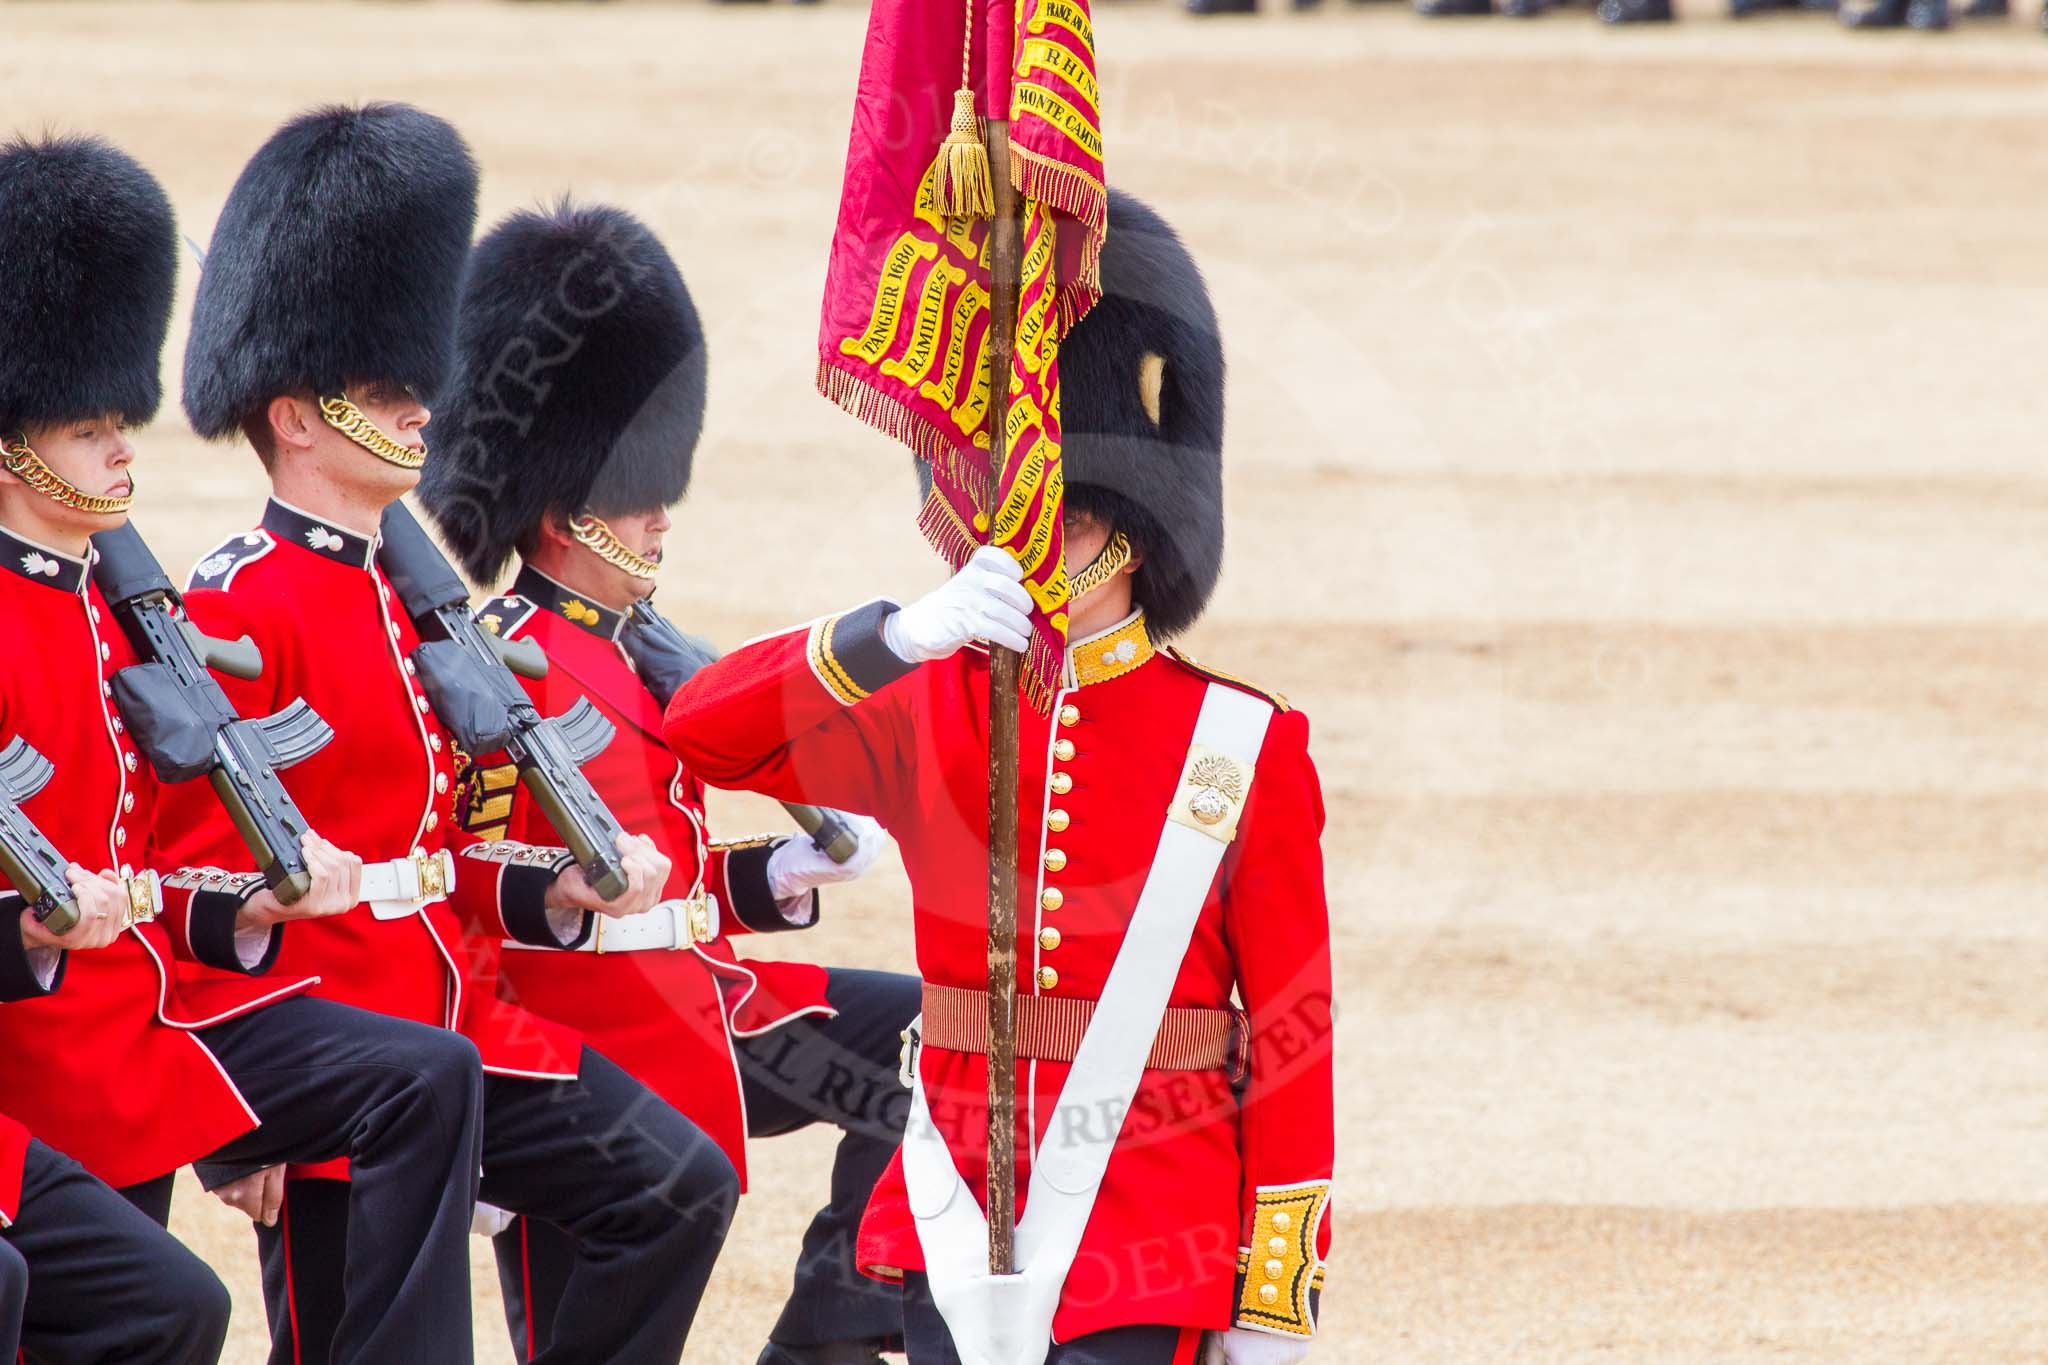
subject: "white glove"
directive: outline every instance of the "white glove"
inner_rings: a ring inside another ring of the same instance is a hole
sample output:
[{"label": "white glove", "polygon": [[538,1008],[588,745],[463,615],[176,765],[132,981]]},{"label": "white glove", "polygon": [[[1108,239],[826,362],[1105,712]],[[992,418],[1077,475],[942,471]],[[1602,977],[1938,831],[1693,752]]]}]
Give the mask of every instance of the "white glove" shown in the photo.
[{"label": "white glove", "polygon": [[883,625],[883,640],[898,657],[910,664],[947,658],[971,640],[981,639],[1021,652],[1028,647],[1032,599],[1020,584],[1024,573],[1016,560],[1000,547],[984,546],[947,582],[915,602],[889,615]]},{"label": "white glove", "polygon": [[480,1201],[473,1207],[471,1234],[491,1239],[506,1230],[516,1221],[516,1215],[493,1205]]},{"label": "white glove", "polygon": [[773,850],[767,863],[767,876],[772,893],[778,902],[787,902],[818,887],[855,880],[869,870],[879,856],[886,837],[879,825],[868,817],[842,812],[842,817],[857,838],[857,848],[845,863],[835,863],[806,835],[787,839]]},{"label": "white glove", "polygon": [[1295,1365],[1306,1358],[1312,1343],[1306,1339],[1279,1336],[1235,1327],[1223,1332],[1207,1334],[1203,1365]]}]

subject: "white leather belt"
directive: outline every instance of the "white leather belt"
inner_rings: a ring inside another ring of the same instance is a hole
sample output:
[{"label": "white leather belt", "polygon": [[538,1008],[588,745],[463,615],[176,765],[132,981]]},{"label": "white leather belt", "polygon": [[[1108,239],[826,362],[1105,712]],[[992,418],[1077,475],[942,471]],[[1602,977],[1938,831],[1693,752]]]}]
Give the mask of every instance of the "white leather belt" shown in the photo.
[{"label": "white leather belt", "polygon": [[377,863],[366,863],[362,870],[359,894],[378,920],[398,919],[417,914],[424,906],[447,899],[455,885],[455,863],[452,855],[445,848],[431,855],[419,854]]},{"label": "white leather belt", "polygon": [[[570,951],[604,954],[641,951],[678,950],[717,939],[720,926],[720,911],[716,897],[708,892],[696,897],[659,902],[643,914],[618,919],[598,914],[590,936]],[[561,951],[505,938],[501,946],[508,950]]]}]

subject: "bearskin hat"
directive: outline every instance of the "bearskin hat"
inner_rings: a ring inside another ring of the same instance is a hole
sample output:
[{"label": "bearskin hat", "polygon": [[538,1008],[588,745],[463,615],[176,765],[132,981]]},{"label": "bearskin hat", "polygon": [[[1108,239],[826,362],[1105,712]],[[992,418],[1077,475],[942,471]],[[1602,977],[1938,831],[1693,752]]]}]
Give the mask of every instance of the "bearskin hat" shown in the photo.
[{"label": "bearskin hat", "polygon": [[46,138],[37,142],[19,138],[0,147],[0,434],[118,412],[139,425],[153,419],[161,400],[160,358],[171,312],[176,266],[175,228],[169,200],[152,175],[119,149],[94,138]]},{"label": "bearskin hat", "polygon": [[1217,320],[1202,274],[1175,232],[1151,207],[1113,188],[1109,196],[1109,228],[1101,260],[1102,298],[1059,347],[1066,506],[1094,512],[1126,534],[1144,557],[1133,579],[1134,597],[1154,633],[1166,637],[1183,631],[1199,617],[1219,580],[1223,545],[1222,448],[1224,421],[1224,361]]},{"label": "bearskin hat", "polygon": [[466,571],[478,582],[494,582],[517,546],[551,514],[636,512],[672,505],[686,493],[705,408],[706,340],[694,304],[673,259],[646,225],[616,207],[564,203],[549,210],[515,213],[477,243],[464,280],[458,318],[454,377],[426,431],[431,451],[419,494]]},{"label": "bearskin hat", "polygon": [[295,118],[271,137],[244,168],[223,208],[201,276],[184,366],[183,405],[195,429],[205,438],[225,437],[282,392],[337,394],[351,382],[401,383],[428,400],[442,388],[448,369],[457,289],[475,221],[479,170],[462,138],[447,122],[405,104],[323,107]]}]

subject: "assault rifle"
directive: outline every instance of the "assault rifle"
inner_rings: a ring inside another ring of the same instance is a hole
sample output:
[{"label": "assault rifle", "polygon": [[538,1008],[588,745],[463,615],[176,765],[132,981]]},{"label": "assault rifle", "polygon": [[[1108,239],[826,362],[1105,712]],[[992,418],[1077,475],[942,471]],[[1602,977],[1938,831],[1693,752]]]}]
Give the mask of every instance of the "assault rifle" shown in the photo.
[{"label": "assault rifle", "polygon": [[79,922],[79,910],[67,877],[69,863],[23,812],[20,805],[45,787],[55,771],[49,760],[17,735],[0,752],[0,868],[15,891],[25,899],[32,914],[53,934],[64,934]]},{"label": "assault rifle", "polygon": [[520,777],[601,898],[614,901],[629,885],[616,841],[623,828],[581,771],[581,765],[603,750],[616,731],[585,697],[558,718],[543,718],[513,674],[536,680],[546,675],[547,658],[531,641],[507,641],[479,627],[471,611],[465,584],[405,505],[395,501],[383,515],[378,559],[423,643],[412,654],[417,675],[438,717],[468,754],[476,758],[503,750],[516,766]]},{"label": "assault rifle", "polygon": [[301,697],[270,717],[241,719],[209,668],[248,681],[261,675],[261,652],[247,636],[229,642],[206,636],[186,617],[181,596],[132,524],[95,534],[93,577],[142,662],[122,669],[114,676],[111,693],[136,743],[162,780],[171,784],[206,775],[278,902],[288,906],[302,897],[312,884],[301,845],[310,825],[276,774],[316,753],[335,737],[330,725]]},{"label": "assault rifle", "polygon": [[[619,641],[655,699],[665,708],[676,692],[699,670],[718,659],[718,653],[702,638],[684,633],[654,610],[644,599],[632,605]],[[784,807],[819,849],[835,863],[846,863],[858,849],[858,837],[838,811],[800,803],[783,802]]]}]

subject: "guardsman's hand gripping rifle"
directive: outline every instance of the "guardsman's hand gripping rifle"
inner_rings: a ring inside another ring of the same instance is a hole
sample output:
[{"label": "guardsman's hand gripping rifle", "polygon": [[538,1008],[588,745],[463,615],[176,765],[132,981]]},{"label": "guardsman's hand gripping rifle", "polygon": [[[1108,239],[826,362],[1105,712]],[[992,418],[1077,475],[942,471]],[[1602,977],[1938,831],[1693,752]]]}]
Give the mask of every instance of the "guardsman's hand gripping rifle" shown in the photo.
[{"label": "guardsman's hand gripping rifle", "polygon": [[69,864],[20,808],[22,804],[46,786],[55,771],[50,761],[17,735],[0,752],[0,869],[14,889],[25,899],[32,914],[53,934],[64,934],[77,924],[80,913],[67,876]]},{"label": "guardsman's hand gripping rifle", "polygon": [[543,718],[513,674],[537,680],[546,674],[547,658],[531,641],[507,641],[481,628],[472,614],[466,585],[403,503],[393,503],[383,515],[378,559],[422,641],[412,657],[421,684],[439,719],[474,759],[503,750],[517,767],[519,778],[584,871],[591,886],[604,900],[617,900],[629,887],[616,840],[625,831],[581,771],[581,765],[603,750],[616,731],[585,697],[558,718]]},{"label": "guardsman's hand gripping rifle", "polygon": [[206,775],[278,902],[289,906],[305,894],[311,882],[301,846],[309,824],[276,774],[305,759],[333,740],[333,729],[300,697],[271,717],[241,719],[209,668],[248,681],[261,675],[261,653],[247,636],[232,642],[206,637],[184,614],[182,598],[132,524],[94,535],[94,578],[142,662],[122,669],[112,680],[113,698],[136,742],[162,780],[173,784]]},{"label": "guardsman's hand gripping rifle", "polygon": [[[619,642],[634,664],[644,684],[664,709],[675,694],[695,673],[719,657],[707,641],[681,631],[643,600],[633,604]],[[784,807],[824,855],[843,865],[859,848],[858,836],[837,810],[784,801]]]}]

